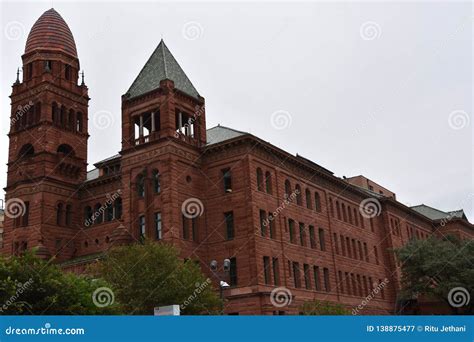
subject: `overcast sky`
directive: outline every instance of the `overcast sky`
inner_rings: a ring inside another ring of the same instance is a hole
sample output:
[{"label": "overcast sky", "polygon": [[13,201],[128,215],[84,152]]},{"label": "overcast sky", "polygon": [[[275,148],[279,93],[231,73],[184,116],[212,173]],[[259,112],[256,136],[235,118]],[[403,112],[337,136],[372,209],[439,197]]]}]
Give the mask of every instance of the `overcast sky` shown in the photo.
[{"label": "overcast sky", "polygon": [[[361,2],[333,3],[329,2],[229,3],[201,2],[186,3],[156,2],[109,2],[95,3],[54,1],[54,7],[66,21],[73,33],[91,99],[89,110],[89,165],[117,153],[121,146],[121,98],[162,38],[206,102],[207,126],[223,125],[249,132],[294,154],[298,153],[331,170],[338,176],[364,175],[396,193],[399,201],[407,205],[426,204],[446,211],[463,208],[470,219],[474,220],[473,203],[472,40],[473,10],[470,2],[417,2],[377,3]],[[10,107],[9,98],[29,30],[41,14],[51,7],[51,2],[15,2],[1,2],[1,44],[0,103],[1,113],[0,185],[5,187]]]}]

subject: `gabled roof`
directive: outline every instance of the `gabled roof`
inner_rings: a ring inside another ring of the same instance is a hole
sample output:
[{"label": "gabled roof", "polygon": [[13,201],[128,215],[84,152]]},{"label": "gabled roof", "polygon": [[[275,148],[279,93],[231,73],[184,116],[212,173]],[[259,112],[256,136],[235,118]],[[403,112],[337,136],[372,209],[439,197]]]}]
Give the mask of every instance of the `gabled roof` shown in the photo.
[{"label": "gabled roof", "polygon": [[454,211],[446,212],[436,209],[426,205],[422,204],[423,205],[417,205],[410,208],[429,218],[433,220],[437,220],[457,218],[467,220],[467,218],[464,213],[462,209]]},{"label": "gabled roof", "polygon": [[207,145],[215,144],[240,136],[244,135],[249,134],[249,133],[236,130],[223,126],[219,125],[206,130],[207,139]]},{"label": "gabled roof", "polygon": [[167,79],[174,81],[175,88],[199,100],[199,94],[191,82],[165,44],[163,40],[161,40],[158,46],[152,54],[127,92],[130,98],[133,98],[142,95],[158,88],[160,84],[160,81]]}]

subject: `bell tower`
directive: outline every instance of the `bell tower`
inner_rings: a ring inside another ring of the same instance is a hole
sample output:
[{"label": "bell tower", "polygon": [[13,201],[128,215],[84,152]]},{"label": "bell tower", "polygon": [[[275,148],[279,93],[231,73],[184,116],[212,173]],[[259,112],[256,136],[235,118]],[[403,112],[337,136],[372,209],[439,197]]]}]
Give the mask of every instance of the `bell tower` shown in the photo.
[{"label": "bell tower", "polygon": [[9,149],[6,197],[5,241],[3,253],[16,254],[32,247],[39,247],[39,253],[46,257],[56,256],[59,260],[70,257],[74,252],[73,238],[79,222],[77,193],[79,185],[86,179],[88,128],[88,89],[84,83],[83,75],[79,84],[80,65],[73,36],[67,24],[58,12],[51,8],[43,13],[33,26],[28,36],[24,53],[22,57],[23,72],[21,81],[17,71],[17,78],[12,87],[11,102],[11,123],[9,135]]}]

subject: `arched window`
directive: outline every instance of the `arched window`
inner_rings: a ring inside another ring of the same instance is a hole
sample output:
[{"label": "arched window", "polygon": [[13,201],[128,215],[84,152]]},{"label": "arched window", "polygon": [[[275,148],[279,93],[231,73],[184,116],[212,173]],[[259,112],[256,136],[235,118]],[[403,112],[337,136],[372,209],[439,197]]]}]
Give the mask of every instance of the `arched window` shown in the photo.
[{"label": "arched window", "polygon": [[305,192],[306,201],[306,205],[308,209],[312,209],[312,204],[311,193],[309,189],[306,189]]},{"label": "arched window", "polygon": [[66,126],[66,108],[63,106],[61,106],[60,113],[59,125],[63,128]]},{"label": "arched window", "polygon": [[59,119],[58,116],[59,116],[57,103],[55,102],[53,102],[52,105],[52,122],[55,124],[57,124]]},{"label": "arched window", "polygon": [[63,205],[62,203],[58,203],[56,209],[56,224],[60,226],[61,226],[63,222]]},{"label": "arched window", "polygon": [[286,180],[285,183],[285,193],[287,200],[290,196],[291,192],[291,185],[289,180]]},{"label": "arched window", "polygon": [[95,224],[99,224],[103,222],[103,212],[102,207],[100,203],[96,203],[95,207],[94,208],[94,216],[95,218],[94,222]]},{"label": "arched window", "polygon": [[266,191],[268,194],[272,194],[272,181],[271,174],[268,170],[265,174],[265,179]]},{"label": "arched window", "polygon": [[136,185],[137,189],[137,195],[141,198],[143,198],[145,195],[145,178],[143,174],[139,174],[137,177]]},{"label": "arched window", "polygon": [[346,222],[347,222],[347,217],[346,208],[344,203],[342,203],[341,206],[342,213],[343,217],[343,221]]},{"label": "arched window", "polygon": [[[314,195],[315,201],[315,208],[316,212],[321,212],[321,203],[320,194],[317,192],[315,192],[315,197]],[[333,217],[334,215],[334,214],[332,206],[332,200],[330,200],[330,208],[332,215]]]},{"label": "arched window", "polygon": [[257,168],[257,187],[258,191],[263,191],[263,173],[261,169],[259,168]]},{"label": "arched window", "polygon": [[83,130],[83,116],[81,112],[77,112],[76,121],[76,131],[78,132],[82,132]]},{"label": "arched window", "polygon": [[153,189],[154,193],[158,194],[161,192],[160,175],[159,171],[155,169],[155,170],[152,171],[153,183]]},{"label": "arched window", "polygon": [[39,123],[41,119],[41,102],[37,102],[34,107],[35,109],[35,123]]},{"label": "arched window", "polygon": [[299,184],[298,183],[295,187],[296,199],[298,205],[302,205],[302,197],[301,188]]},{"label": "arched window", "polygon": [[105,221],[108,222],[112,221],[114,217],[114,206],[112,204],[108,204],[106,210]]},{"label": "arched window", "polygon": [[67,129],[74,131],[76,130],[75,119],[75,114],[74,110],[71,109],[69,112],[68,117],[67,125]]},{"label": "arched window", "polygon": [[341,214],[340,205],[338,201],[336,201],[336,203],[337,217],[340,221],[341,219]]},{"label": "arched window", "polygon": [[34,147],[30,144],[26,144],[22,146],[18,154],[18,158],[21,159],[30,157],[34,155],[35,151],[34,152]]},{"label": "arched window", "polygon": [[66,226],[70,227],[72,224],[72,206],[69,204],[67,204],[66,207]]},{"label": "arched window", "polygon": [[59,153],[61,153],[67,156],[74,156],[75,153],[73,149],[70,145],[66,144],[60,144],[62,145],[58,146],[57,151]]},{"label": "arched window", "polygon": [[86,227],[92,225],[92,208],[90,206],[86,206],[84,209],[84,224]]},{"label": "arched window", "polygon": [[114,215],[115,219],[120,219],[122,215],[122,200],[120,197],[116,199],[114,203],[115,210],[114,211]]}]

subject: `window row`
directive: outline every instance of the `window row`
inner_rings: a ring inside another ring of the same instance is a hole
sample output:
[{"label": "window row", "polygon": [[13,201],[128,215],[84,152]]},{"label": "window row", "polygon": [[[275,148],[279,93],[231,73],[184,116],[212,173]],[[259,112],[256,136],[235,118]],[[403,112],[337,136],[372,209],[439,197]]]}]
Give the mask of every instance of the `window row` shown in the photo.
[{"label": "window row", "polygon": [[338,271],[338,284],[340,293],[354,296],[365,297],[369,296],[371,294],[376,294],[380,288],[380,294],[382,299],[386,299],[385,298],[384,284],[380,278],[378,283],[374,283],[372,278],[364,275],[356,274],[348,272]]},{"label": "window row", "polygon": [[71,227],[72,225],[72,205],[70,204],[65,204],[61,202],[58,202],[56,206],[56,225],[60,226],[64,226]]},{"label": "window row", "polygon": [[122,215],[122,199],[119,197],[112,200],[107,200],[104,204],[96,203],[93,208],[90,206],[86,206],[84,209],[84,225],[87,227],[93,225],[100,224],[105,222],[109,222],[115,219],[121,219]]},{"label": "window row", "polygon": [[[369,257],[368,246],[366,242],[362,242],[358,240],[345,236],[333,233],[333,242],[335,246],[336,254],[351,258],[358,260],[369,262]],[[377,261],[378,259],[377,253],[374,251]]]},{"label": "window row", "polygon": [[390,217],[390,227],[393,235],[398,236],[402,235],[401,234],[400,223],[400,219],[395,217]]},{"label": "window row", "polygon": [[12,254],[16,256],[19,256],[23,254],[27,251],[28,247],[28,245],[27,241],[17,241],[12,244]]},{"label": "window row", "polygon": [[152,238],[156,240],[161,240],[163,237],[163,233],[162,216],[160,212],[157,212],[153,214],[153,227],[152,236],[150,236],[147,232],[147,224],[146,220],[145,215],[140,215],[138,218],[138,235],[141,240],[143,240],[146,238]]},{"label": "window row", "polygon": [[335,200],[335,205],[336,211],[334,211],[333,199],[331,197],[329,200],[330,212],[332,217],[350,224],[354,225],[358,227],[365,228],[364,218],[363,217],[357,208],[351,206],[344,203],[340,203],[339,200]]},{"label": "window row", "polygon": [[409,239],[427,239],[429,236],[430,235],[421,231],[415,227],[411,225],[407,224],[407,234]]},{"label": "window row", "polygon": [[51,110],[52,116],[52,121],[55,126],[74,132],[84,132],[84,118],[82,112],[76,112],[72,109],[67,110],[64,105],[59,106],[56,102],[53,102]]},{"label": "window row", "polygon": [[14,228],[23,227],[25,227],[29,225],[30,208],[30,204],[29,201],[23,201],[24,205],[20,208],[18,209],[23,211],[22,215],[16,216],[13,220],[13,224]]},{"label": "window row", "polygon": [[182,237],[185,241],[190,239],[195,242],[198,242],[198,227],[197,218],[193,217],[194,218],[189,218],[184,215],[182,215]]},{"label": "window row", "polygon": [[[136,181],[136,188],[137,194],[139,198],[143,198],[145,197],[146,189],[146,179],[145,174],[141,173],[137,176]],[[161,179],[159,171],[157,169],[153,169],[155,170],[152,170],[152,190],[154,194],[160,194],[161,192]]]},{"label": "window row", "polygon": [[[288,221],[288,225],[289,237],[290,243],[296,244],[300,244],[301,246],[308,247],[308,246],[312,249],[318,249],[318,246],[321,251],[326,251],[326,246],[325,231],[322,227],[317,229],[312,225],[308,225],[307,230],[304,223],[300,222],[298,224],[298,231],[296,227],[296,223],[291,217]],[[307,237],[309,234],[309,246],[308,244]]]},{"label": "window row", "polygon": [[269,194],[273,194],[271,173],[268,171],[264,172],[266,173],[264,174],[261,168],[257,168],[257,187],[258,191],[265,192]]},{"label": "window row", "polygon": [[280,276],[279,263],[279,259],[275,257],[264,256],[263,259],[264,281],[265,284],[279,286],[280,284]]},{"label": "window row", "polygon": [[20,106],[16,109],[18,109],[12,117],[11,121],[11,125],[14,131],[18,131],[39,123],[41,116],[41,102],[34,103],[30,102],[24,106]]},{"label": "window row", "polygon": [[301,288],[304,286],[305,289],[310,290],[330,292],[331,290],[329,269],[325,267],[321,268],[320,266],[315,265],[311,267],[309,264],[303,264],[303,268],[302,272],[304,284],[302,284],[302,281],[300,265],[298,262],[292,262],[288,260],[289,276],[293,278],[293,284],[295,288]]},{"label": "window row", "polygon": [[[292,200],[296,197],[296,204],[302,206],[303,206],[303,195],[301,187],[299,184],[296,184],[294,190],[293,190],[290,182],[287,178],[285,181],[285,187],[284,192],[287,200]],[[311,210],[315,209],[314,210],[319,213],[322,211],[321,206],[321,197],[319,192],[315,191],[313,196],[310,189],[306,188],[305,193],[305,198],[306,208]],[[313,201],[314,198],[314,203]]]},{"label": "window row", "polygon": [[[32,79],[33,76],[37,76],[36,73],[52,73],[54,76],[63,78],[69,81],[73,81],[75,80],[73,67],[71,65],[57,61],[47,60],[37,62],[32,62],[28,63],[25,67],[24,74],[24,80],[26,81]],[[44,65],[37,65],[41,62]],[[33,69],[33,64],[36,66]]]}]

